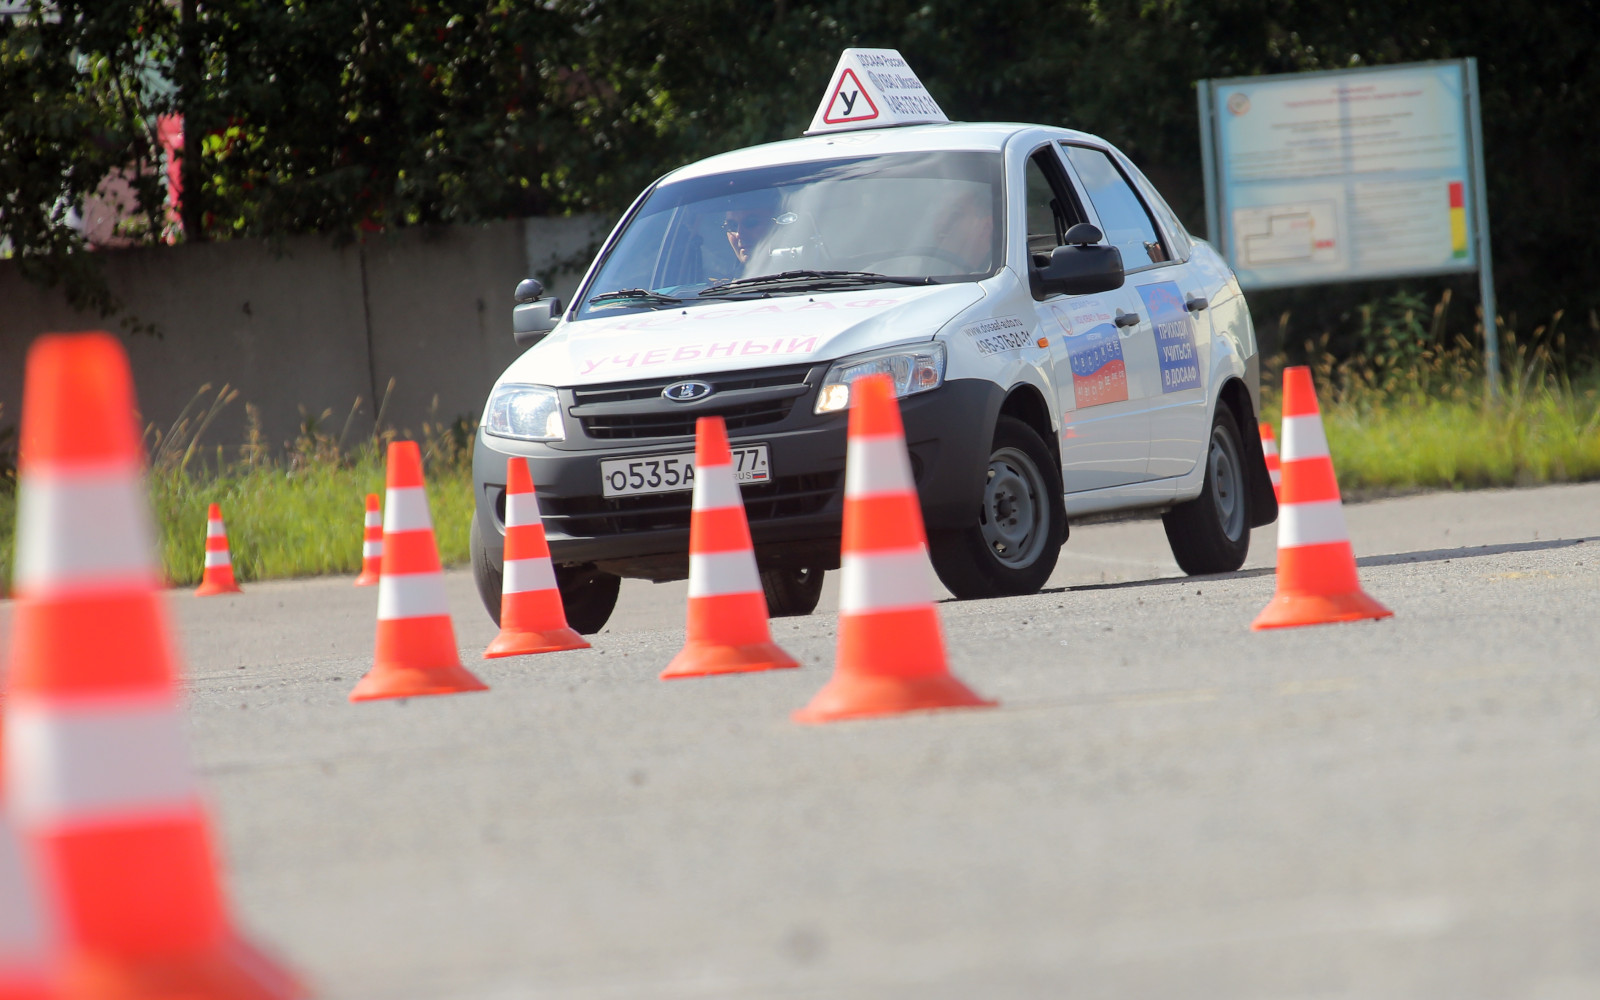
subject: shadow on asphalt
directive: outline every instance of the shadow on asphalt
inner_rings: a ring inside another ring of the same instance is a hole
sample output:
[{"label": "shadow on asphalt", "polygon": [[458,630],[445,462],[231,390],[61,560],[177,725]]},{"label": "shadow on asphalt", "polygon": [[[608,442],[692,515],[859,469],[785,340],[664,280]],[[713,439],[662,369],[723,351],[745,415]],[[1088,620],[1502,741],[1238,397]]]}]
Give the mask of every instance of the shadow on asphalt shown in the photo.
[{"label": "shadow on asphalt", "polygon": [[[1571,547],[1599,540],[1593,536],[1567,539],[1536,540],[1518,543],[1506,543],[1369,556],[1356,559],[1359,567],[1376,567],[1488,556],[1517,552],[1539,551]],[[1039,591],[1044,594],[1128,589],[1157,586],[1182,585],[1199,581],[1245,579],[1271,575],[1276,571],[1272,566],[1228,573],[1194,576],[1165,577],[1153,579],[1049,588]]]}]

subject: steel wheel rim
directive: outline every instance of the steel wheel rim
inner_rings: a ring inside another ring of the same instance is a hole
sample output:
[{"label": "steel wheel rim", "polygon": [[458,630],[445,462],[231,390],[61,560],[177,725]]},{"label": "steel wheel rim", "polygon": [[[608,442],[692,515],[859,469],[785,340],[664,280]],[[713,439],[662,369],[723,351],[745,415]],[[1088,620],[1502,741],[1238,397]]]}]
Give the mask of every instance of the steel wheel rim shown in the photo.
[{"label": "steel wheel rim", "polygon": [[1002,448],[992,455],[988,466],[980,528],[989,551],[1001,564],[1009,568],[1021,569],[1031,565],[1043,551],[1047,535],[1045,522],[1048,518],[1049,502],[1043,476],[1029,457],[1018,448]]},{"label": "steel wheel rim", "polygon": [[1227,538],[1237,540],[1242,534],[1245,511],[1241,467],[1233,442],[1219,426],[1213,430],[1208,459],[1210,466],[1211,492],[1220,527]]}]

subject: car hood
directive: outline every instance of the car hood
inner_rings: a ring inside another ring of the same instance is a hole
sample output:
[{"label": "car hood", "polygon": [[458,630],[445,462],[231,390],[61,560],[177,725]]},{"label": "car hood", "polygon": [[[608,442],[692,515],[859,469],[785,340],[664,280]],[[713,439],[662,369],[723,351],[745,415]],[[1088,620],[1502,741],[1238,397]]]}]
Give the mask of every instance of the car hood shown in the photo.
[{"label": "car hood", "polygon": [[509,366],[499,381],[569,387],[662,377],[666,378],[830,360],[880,346],[931,338],[947,323],[984,296],[979,283],[796,294],[757,300],[727,301],[655,310],[629,310],[567,322]]}]

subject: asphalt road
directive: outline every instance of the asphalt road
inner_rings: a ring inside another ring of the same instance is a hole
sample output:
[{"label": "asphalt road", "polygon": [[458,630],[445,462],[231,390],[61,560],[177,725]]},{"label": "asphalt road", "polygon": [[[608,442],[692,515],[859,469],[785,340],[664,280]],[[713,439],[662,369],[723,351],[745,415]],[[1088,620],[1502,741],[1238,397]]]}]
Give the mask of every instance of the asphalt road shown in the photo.
[{"label": "asphalt road", "polygon": [[940,606],[955,672],[1002,707],[806,728],[788,720],[829,676],[834,614],[774,622],[775,638],[804,662],[804,670],[665,683],[654,678],[682,641],[683,585],[627,585],[614,622],[589,651],[485,662],[477,654],[495,633],[462,572],[448,580],[463,660],[494,688],[489,693],[353,706],[344,697],[370,662],[376,593],[345,578],[255,585],[237,599],[171,598],[189,666],[194,749],[214,803],[240,919],[258,939],[293,960],[328,998],[708,997],[925,998],[1594,998],[1600,989],[1600,485],[1425,496],[1350,506],[1348,516],[1366,589],[1396,612],[1388,621],[1253,634],[1247,626],[1272,594],[1273,528],[1258,531],[1247,569],[1225,577],[1179,578],[1156,520],[1078,527],[1049,590],[1033,597]]}]

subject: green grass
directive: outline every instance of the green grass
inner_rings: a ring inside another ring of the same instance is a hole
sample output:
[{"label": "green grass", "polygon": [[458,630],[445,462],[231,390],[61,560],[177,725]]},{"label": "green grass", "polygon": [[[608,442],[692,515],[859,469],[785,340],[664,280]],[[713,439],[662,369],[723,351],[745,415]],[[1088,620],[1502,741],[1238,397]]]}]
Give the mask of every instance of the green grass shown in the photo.
[{"label": "green grass", "polygon": [[[1368,494],[1416,490],[1504,487],[1600,479],[1600,371],[1588,370],[1574,378],[1560,361],[1565,344],[1541,327],[1526,344],[1509,334],[1502,349],[1506,371],[1499,396],[1491,399],[1486,391],[1479,348],[1461,339],[1448,351],[1405,346],[1392,336],[1377,344],[1378,350],[1339,361],[1307,344],[1325,428],[1340,485],[1347,493]],[[1281,421],[1276,376],[1265,377],[1263,413],[1275,426]]]}]

